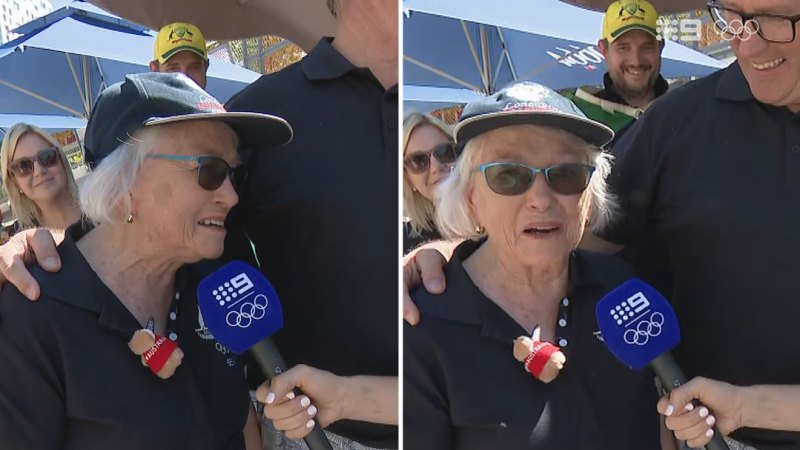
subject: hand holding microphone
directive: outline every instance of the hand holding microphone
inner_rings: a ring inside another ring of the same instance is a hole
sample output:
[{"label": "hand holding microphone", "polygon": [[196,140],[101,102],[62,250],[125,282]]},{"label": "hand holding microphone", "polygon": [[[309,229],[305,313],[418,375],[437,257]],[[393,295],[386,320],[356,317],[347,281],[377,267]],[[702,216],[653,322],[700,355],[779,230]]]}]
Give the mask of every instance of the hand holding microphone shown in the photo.
[{"label": "hand holding microphone", "polygon": [[[283,327],[282,309],[277,294],[267,279],[256,269],[240,261],[232,261],[202,280],[197,288],[198,302],[205,326],[213,335],[215,340],[238,355],[250,350],[255,360],[268,378],[273,379],[280,374],[287,371],[287,364],[269,337]],[[315,422],[311,431],[304,439],[310,450],[331,450],[331,445],[319,424]],[[302,391],[294,393],[299,402],[303,402]]]},{"label": "hand holding microphone", "polygon": [[[652,287],[638,279],[632,279],[622,284],[599,301],[596,307],[597,320],[605,343],[615,357],[626,365],[637,370],[649,365],[653,369],[667,392],[671,392],[688,382],[686,377],[669,352],[680,342],[680,332],[676,315],[664,297]],[[715,427],[706,445],[706,450],[730,450]],[[711,415],[707,408],[696,402],[692,406],[699,412],[705,410],[707,416],[702,418],[707,431],[710,426],[705,420]]]}]

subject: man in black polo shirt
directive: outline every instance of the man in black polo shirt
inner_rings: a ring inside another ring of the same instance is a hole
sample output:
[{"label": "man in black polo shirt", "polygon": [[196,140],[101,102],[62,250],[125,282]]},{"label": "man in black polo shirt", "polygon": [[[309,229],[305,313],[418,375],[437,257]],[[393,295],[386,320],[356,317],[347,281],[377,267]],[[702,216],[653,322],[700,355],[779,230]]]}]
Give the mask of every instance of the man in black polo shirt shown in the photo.
[{"label": "man in black polo shirt", "polygon": [[[395,424],[397,403],[398,345],[397,301],[397,135],[398,106],[397,87],[397,1],[375,0],[332,2],[339,26],[335,41],[324,37],[302,61],[274,74],[264,76],[227,102],[228,111],[267,111],[284,116],[294,129],[295,140],[265,159],[256,154],[248,163],[248,181],[235,213],[240,221],[232,221],[229,236],[243,230],[254,244],[261,268],[281,296],[286,327],[274,337],[290,366],[302,363],[362,382],[361,392],[382,391],[394,400],[380,409],[393,409]],[[342,420],[330,425],[329,430],[375,448],[397,447],[397,427]],[[389,423],[380,413],[370,418],[357,415],[342,418]],[[326,425],[319,399],[304,385],[305,390],[320,409],[319,421]],[[226,250],[243,247],[231,241],[226,242]]]},{"label": "man in black polo shirt", "polygon": [[[797,265],[800,260],[800,209],[792,207],[800,193],[800,41],[796,38],[797,26],[789,19],[757,17],[741,35],[731,40],[738,62],[659,101],[617,142],[617,159],[610,182],[621,200],[623,217],[601,236],[617,244],[628,245],[650,231],[666,247],[673,276],[673,304],[681,323],[682,343],[674,354],[688,376],[702,376],[739,385],[787,385],[767,387],[769,403],[800,397],[800,329],[795,322],[800,313],[796,284]],[[760,418],[756,422],[735,424],[721,433],[733,432],[732,437],[760,449],[800,449],[800,433],[763,430],[782,421],[765,422]],[[786,0],[742,0],[710,7],[714,19],[747,21],[751,14],[771,14],[796,17],[800,12],[797,2]],[[757,408],[753,417],[769,417],[770,413]]]},{"label": "man in black polo shirt", "polygon": [[615,140],[611,144],[616,141],[654,100],[667,92],[668,84],[660,74],[661,55],[664,45],[657,32],[658,14],[652,5],[645,0],[621,0],[611,3],[604,17],[602,28],[602,37],[598,42],[598,46],[605,59],[608,71],[603,78],[604,88],[599,90],[586,87],[577,89],[572,95],[567,95],[588,117],[609,126],[615,133]]}]

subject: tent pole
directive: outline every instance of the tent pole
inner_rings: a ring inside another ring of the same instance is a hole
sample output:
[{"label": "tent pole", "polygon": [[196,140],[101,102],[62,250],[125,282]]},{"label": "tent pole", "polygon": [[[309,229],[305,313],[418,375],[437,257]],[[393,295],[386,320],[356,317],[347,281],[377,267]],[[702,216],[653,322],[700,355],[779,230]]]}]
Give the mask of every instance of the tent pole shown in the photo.
[{"label": "tent pole", "polygon": [[404,60],[408,61],[416,65],[437,75],[459,84],[469,89],[476,91],[480,91],[480,88],[466,81],[462,80],[434,67],[421,62],[411,57],[404,55]]},{"label": "tent pole", "polygon": [[20,92],[41,101],[56,107],[64,110],[78,117],[83,117],[83,114],[79,111],[60,104],[44,97],[40,95],[4,80],[0,78],[0,83],[12,89]]},{"label": "tent pole", "polygon": [[79,116],[84,117],[88,117],[88,106],[85,100],[86,97],[82,90],[78,77],[73,64],[70,57],[70,53],[64,53],[73,76],[79,96],[84,104],[84,109],[85,113],[79,114]]}]

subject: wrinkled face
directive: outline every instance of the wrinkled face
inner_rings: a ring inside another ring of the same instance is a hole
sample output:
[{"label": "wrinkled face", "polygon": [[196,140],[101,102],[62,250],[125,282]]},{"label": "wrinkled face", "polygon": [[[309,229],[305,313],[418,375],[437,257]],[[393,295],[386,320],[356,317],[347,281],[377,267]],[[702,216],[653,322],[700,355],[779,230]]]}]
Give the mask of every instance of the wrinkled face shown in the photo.
[{"label": "wrinkled face", "polygon": [[652,92],[660,72],[661,56],[661,46],[656,38],[644,31],[635,29],[625,33],[607,46],[601,42],[600,46],[606,59],[607,69],[616,90],[622,95],[628,97],[643,97]]},{"label": "wrinkled face", "polygon": [[[412,185],[422,196],[431,201],[434,199],[434,192],[436,188],[450,171],[453,166],[452,164],[443,164],[436,158],[430,155],[428,169],[421,173],[415,173],[409,169],[404,169],[405,176],[407,176]],[[434,126],[428,125],[420,125],[413,130],[409,137],[404,156],[404,160],[411,156],[421,154],[429,154],[437,145],[450,143],[451,139]]]},{"label": "wrinkled face", "polygon": [[11,162],[27,158],[34,160],[32,173],[26,176],[12,174],[14,181],[22,193],[34,202],[50,202],[66,191],[67,180],[64,168],[59,159],[53,166],[45,167],[36,159],[40,151],[54,148],[51,144],[35,133],[27,133],[18,140]]},{"label": "wrinkled face", "polygon": [[206,89],[206,74],[208,66],[205,60],[201,56],[191,51],[185,50],[177,53],[171,57],[163,64],[159,66],[159,72],[182,73],[186,75],[198,84],[201,88]]},{"label": "wrinkled face", "polygon": [[[795,112],[800,111],[800,38],[796,37],[792,43],[773,43],[765,41],[757,34],[747,38],[745,33],[741,38],[733,38],[731,44],[739,64],[755,98],[762,103],[778,106],[786,106]],[[762,13],[789,16],[800,15],[800,4],[795,0],[734,0],[721,3],[722,5],[748,14],[757,14]]]},{"label": "wrinkled face", "polygon": [[[198,164],[194,161],[180,161],[148,158],[132,193],[134,225],[141,228],[145,238],[142,244],[152,246],[185,262],[217,258],[222,254],[226,231],[223,224],[229,211],[239,199],[229,178],[220,187],[212,191],[202,188],[198,183]],[[192,121],[190,122],[159,126],[164,128],[159,137],[151,141],[150,153],[221,157],[232,167],[238,164],[236,136],[233,130],[223,123],[214,121]]]},{"label": "wrinkled face", "polygon": [[546,267],[556,264],[566,264],[570,253],[578,245],[589,217],[591,196],[588,189],[581,194],[563,195],[555,193],[547,184],[543,173],[536,173],[532,187],[520,195],[506,196],[495,193],[488,185],[484,176],[477,167],[483,164],[493,162],[515,162],[538,168],[544,168],[561,163],[588,163],[587,158],[561,135],[548,128],[526,125],[501,128],[485,134],[483,147],[476,159],[475,169],[466,192],[468,204],[473,218],[485,228],[488,239],[487,243],[495,248],[499,258],[511,264],[538,267]]}]

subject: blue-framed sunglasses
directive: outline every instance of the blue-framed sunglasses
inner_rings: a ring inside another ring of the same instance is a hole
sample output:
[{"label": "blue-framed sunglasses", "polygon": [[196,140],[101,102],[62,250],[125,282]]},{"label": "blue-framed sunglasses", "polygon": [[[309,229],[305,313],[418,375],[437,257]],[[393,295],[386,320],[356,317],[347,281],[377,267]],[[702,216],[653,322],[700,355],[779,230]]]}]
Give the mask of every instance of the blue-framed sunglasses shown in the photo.
[{"label": "blue-framed sunglasses", "polygon": [[193,161],[198,163],[197,180],[199,185],[206,190],[213,191],[219,188],[224,182],[226,178],[230,178],[235,188],[237,187],[237,177],[238,168],[232,168],[224,159],[214,156],[194,156],[156,153],[147,155],[148,158],[181,161]]},{"label": "blue-framed sunglasses", "polygon": [[504,162],[492,162],[479,166],[479,169],[483,174],[486,181],[491,190],[500,195],[513,196],[525,193],[533,185],[536,173],[543,173],[547,184],[552,191],[562,195],[573,195],[581,193],[587,188],[595,167],[588,165],[576,163],[563,163],[544,168],[537,168],[518,163]]}]

